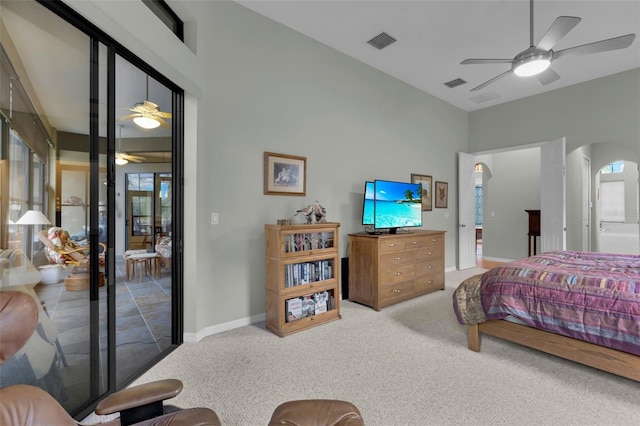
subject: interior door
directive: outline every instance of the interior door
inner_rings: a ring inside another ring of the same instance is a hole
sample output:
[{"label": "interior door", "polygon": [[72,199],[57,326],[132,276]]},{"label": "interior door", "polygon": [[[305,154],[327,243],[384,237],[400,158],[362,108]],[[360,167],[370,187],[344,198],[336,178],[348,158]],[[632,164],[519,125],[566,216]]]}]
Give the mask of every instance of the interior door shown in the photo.
[{"label": "interior door", "polygon": [[458,204],[459,208],[458,215],[458,270],[468,269],[476,266],[475,239],[475,183],[474,176],[475,156],[470,154],[460,152],[458,155]]},{"label": "interior door", "polygon": [[582,251],[590,251],[590,227],[591,187],[591,178],[590,159],[583,156],[582,167],[582,218],[581,222],[582,242]]},{"label": "interior door", "polygon": [[566,175],[565,138],[544,143],[541,148],[541,252],[566,249]]}]

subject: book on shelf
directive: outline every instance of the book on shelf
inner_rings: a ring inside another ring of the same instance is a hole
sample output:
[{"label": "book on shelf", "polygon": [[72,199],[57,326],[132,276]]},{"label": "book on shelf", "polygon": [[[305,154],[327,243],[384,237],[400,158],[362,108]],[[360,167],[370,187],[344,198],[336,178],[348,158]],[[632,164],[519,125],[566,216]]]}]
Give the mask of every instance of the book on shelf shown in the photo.
[{"label": "book on shelf", "polygon": [[329,295],[328,291],[321,291],[323,292],[318,292],[313,295],[314,300],[315,304],[315,313],[318,314],[322,313],[327,312],[327,307],[328,309],[327,303],[329,296]]},{"label": "book on shelf", "polygon": [[311,316],[315,315],[315,302],[313,299],[311,295],[309,295],[304,297],[302,301],[302,316],[305,317]]},{"label": "book on shelf", "polygon": [[285,303],[286,305],[286,309],[287,317],[286,322],[294,321],[302,318],[302,299],[298,298],[287,299]]},{"label": "book on shelf", "polygon": [[283,237],[283,245],[284,251],[288,253],[295,252],[306,251],[330,248],[334,248],[334,243],[333,241],[334,237],[333,232],[329,231],[325,232],[305,233],[297,233],[285,234]]}]

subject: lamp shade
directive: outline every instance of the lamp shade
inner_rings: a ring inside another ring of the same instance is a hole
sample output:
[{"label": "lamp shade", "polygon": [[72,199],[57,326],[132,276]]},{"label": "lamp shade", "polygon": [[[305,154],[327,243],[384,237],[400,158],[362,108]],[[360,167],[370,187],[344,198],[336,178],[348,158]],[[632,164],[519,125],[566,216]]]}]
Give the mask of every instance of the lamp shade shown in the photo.
[{"label": "lamp shade", "polygon": [[143,116],[135,117],[133,120],[134,123],[143,128],[148,129],[152,129],[156,128],[160,126],[160,122],[154,118],[144,115]]},{"label": "lamp shade", "polygon": [[15,224],[22,225],[50,225],[51,223],[47,217],[40,211],[34,210],[28,210]]}]

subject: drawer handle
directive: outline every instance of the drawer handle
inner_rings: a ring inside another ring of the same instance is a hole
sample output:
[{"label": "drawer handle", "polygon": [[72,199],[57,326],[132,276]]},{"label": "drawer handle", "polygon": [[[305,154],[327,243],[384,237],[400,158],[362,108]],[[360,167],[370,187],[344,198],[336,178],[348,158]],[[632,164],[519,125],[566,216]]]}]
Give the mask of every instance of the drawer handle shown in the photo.
[{"label": "drawer handle", "polygon": [[389,243],[388,246],[390,247],[394,247],[397,245],[394,243]]},{"label": "drawer handle", "polygon": [[402,272],[397,272],[393,275],[398,276],[402,275]]},{"label": "drawer handle", "polygon": [[416,245],[417,243],[417,241],[413,241],[410,243]]},{"label": "drawer handle", "polygon": [[428,269],[432,269],[432,265],[428,265]]},{"label": "drawer handle", "polygon": [[428,280],[428,284],[431,284],[432,282],[432,280]]},{"label": "drawer handle", "polygon": [[393,293],[398,294],[402,291],[399,289],[395,289],[394,288]]},{"label": "drawer handle", "polygon": [[432,242],[436,242],[437,240],[436,239],[432,239]]},{"label": "drawer handle", "polygon": [[401,260],[401,257],[396,257],[393,259],[397,261]]},{"label": "drawer handle", "polygon": [[430,255],[434,254],[432,252],[428,252],[429,256]]}]

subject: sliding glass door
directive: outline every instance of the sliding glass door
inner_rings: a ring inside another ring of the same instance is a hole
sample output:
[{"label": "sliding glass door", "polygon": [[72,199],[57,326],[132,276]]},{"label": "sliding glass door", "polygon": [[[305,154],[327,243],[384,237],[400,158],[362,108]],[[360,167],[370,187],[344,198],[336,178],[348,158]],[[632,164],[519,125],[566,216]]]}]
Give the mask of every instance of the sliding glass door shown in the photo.
[{"label": "sliding glass door", "polygon": [[[180,214],[174,199],[182,189],[171,187],[172,176],[179,167],[175,152],[183,137],[175,130],[181,121],[173,109],[181,102],[181,90],[61,3],[1,0],[0,6],[1,48],[2,72],[0,178],[0,253],[23,259],[0,277],[0,291],[19,290],[36,297],[41,308],[39,324],[24,347],[0,366],[0,387],[21,382],[41,387],[55,396],[70,414],[81,420],[102,396],[126,385],[181,343],[181,283],[180,264],[172,249]],[[151,191],[146,191],[145,215],[137,214],[146,241],[131,258],[129,219],[134,217],[126,195],[130,184],[126,176],[150,176]],[[66,239],[86,257],[80,264],[72,263],[55,249],[55,245]],[[16,224],[31,210],[43,213],[45,221],[34,224]]]}]

